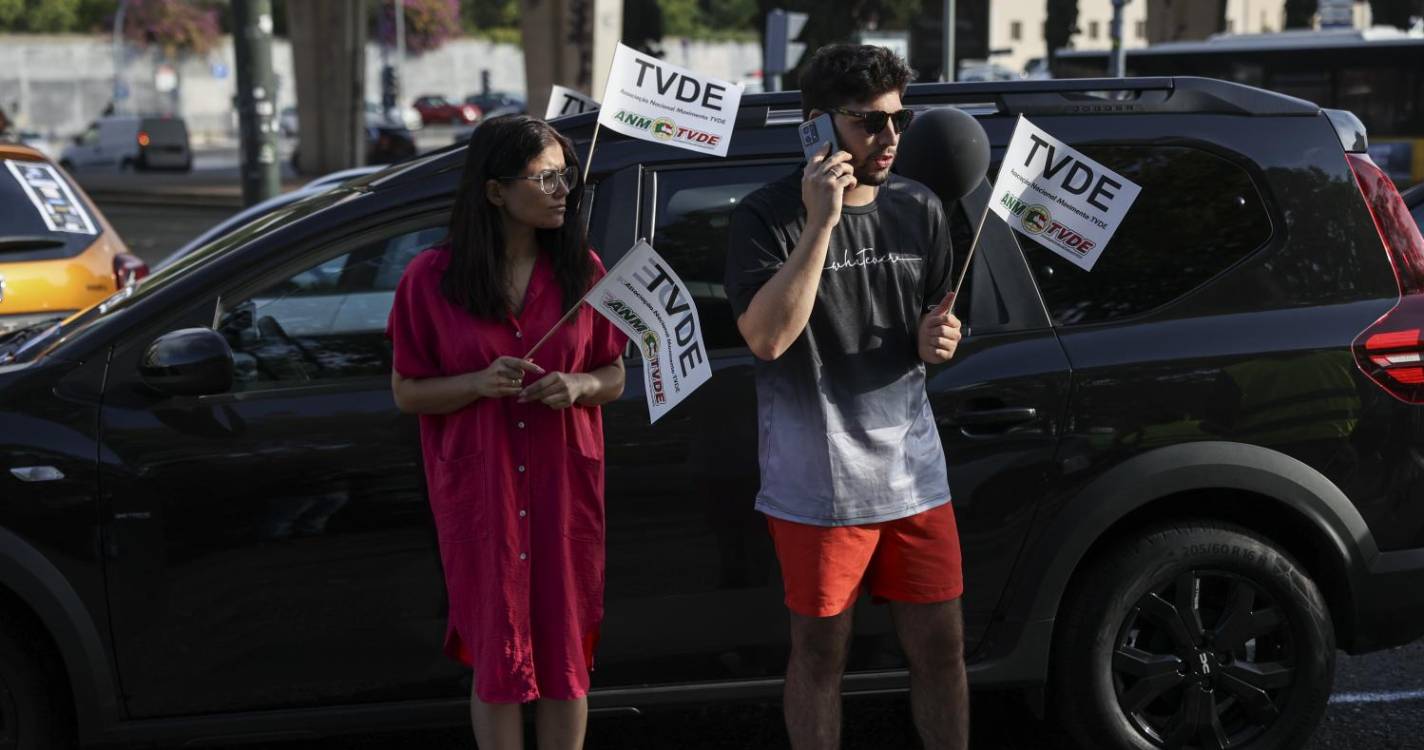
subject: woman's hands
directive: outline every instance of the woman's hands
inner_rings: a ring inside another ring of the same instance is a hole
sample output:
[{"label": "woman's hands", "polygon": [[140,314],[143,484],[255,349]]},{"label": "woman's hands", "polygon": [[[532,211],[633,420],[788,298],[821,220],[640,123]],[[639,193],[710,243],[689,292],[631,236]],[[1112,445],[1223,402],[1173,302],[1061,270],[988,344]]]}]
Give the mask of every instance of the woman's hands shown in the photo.
[{"label": "woman's hands", "polygon": [[524,379],[526,372],[542,375],[546,372],[537,365],[529,361],[509,356],[501,356],[483,370],[471,374],[473,391],[481,398],[500,398],[517,395],[524,387]]},{"label": "woman's hands", "polygon": [[567,408],[595,390],[599,386],[590,375],[581,373],[572,373],[552,372],[519,392],[518,403],[538,401],[552,409],[559,410]]}]

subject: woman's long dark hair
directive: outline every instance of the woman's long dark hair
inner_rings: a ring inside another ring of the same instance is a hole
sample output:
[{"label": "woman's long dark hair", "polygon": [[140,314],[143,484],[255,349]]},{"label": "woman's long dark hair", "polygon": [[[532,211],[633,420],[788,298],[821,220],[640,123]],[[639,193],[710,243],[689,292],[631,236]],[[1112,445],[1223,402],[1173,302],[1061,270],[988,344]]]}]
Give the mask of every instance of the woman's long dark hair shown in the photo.
[{"label": "woman's long dark hair", "polygon": [[[515,301],[508,299],[506,282],[508,266],[505,249],[506,238],[500,209],[487,199],[486,180],[521,175],[528,163],[551,145],[560,144],[567,165],[578,169],[578,161],[570,141],[543,121],[526,115],[507,115],[481,122],[472,135],[449,227],[451,261],[442,278],[441,290],[448,301],[478,317],[500,320],[513,308]],[[567,196],[564,223],[558,230],[536,229],[536,240],[541,250],[548,253],[562,297],[563,312],[577,304],[591,285],[593,270],[585,231],[579,219],[579,206],[584,192],[581,180]]]}]

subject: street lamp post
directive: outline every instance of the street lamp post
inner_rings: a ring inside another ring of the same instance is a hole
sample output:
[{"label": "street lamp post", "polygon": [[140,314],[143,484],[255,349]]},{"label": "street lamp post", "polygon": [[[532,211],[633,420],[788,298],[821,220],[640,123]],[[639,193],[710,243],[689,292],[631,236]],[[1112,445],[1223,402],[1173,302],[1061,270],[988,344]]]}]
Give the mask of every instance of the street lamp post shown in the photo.
[{"label": "street lamp post", "polygon": [[396,79],[398,83],[394,98],[393,111],[386,114],[393,120],[400,121],[400,114],[402,106],[402,99],[399,87],[404,82],[405,42],[404,0],[394,0],[395,9],[396,53]]},{"label": "street lamp post", "polygon": [[123,53],[123,43],[122,39],[127,0],[120,0],[114,20],[112,49],[113,53],[113,80],[112,105],[117,112],[121,98],[125,98],[122,86],[121,74]]},{"label": "street lamp post", "polygon": [[944,0],[943,46],[942,81],[956,81],[955,51],[956,21],[956,0]]},{"label": "street lamp post", "polygon": [[1110,27],[1110,35],[1112,47],[1111,54],[1111,69],[1109,73],[1110,77],[1125,77],[1125,51],[1123,43],[1123,8],[1129,0],[1112,0],[1113,12]]},{"label": "street lamp post", "polygon": [[241,178],[244,204],[250,206],[277,195],[280,191],[280,174],[276,138],[275,86],[272,68],[271,39],[273,28],[271,0],[233,0],[232,5],[241,152]]}]

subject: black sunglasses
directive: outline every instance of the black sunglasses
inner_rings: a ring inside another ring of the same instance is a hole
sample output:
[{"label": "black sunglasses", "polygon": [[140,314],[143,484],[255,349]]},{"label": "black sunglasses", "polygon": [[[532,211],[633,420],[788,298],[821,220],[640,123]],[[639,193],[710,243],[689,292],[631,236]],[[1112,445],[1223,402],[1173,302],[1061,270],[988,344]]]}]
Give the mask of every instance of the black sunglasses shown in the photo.
[{"label": "black sunglasses", "polygon": [[913,110],[903,109],[893,113],[881,111],[856,111],[838,107],[829,111],[857,118],[868,135],[876,135],[885,129],[886,125],[893,120],[896,134],[902,134],[912,121],[914,114]]}]

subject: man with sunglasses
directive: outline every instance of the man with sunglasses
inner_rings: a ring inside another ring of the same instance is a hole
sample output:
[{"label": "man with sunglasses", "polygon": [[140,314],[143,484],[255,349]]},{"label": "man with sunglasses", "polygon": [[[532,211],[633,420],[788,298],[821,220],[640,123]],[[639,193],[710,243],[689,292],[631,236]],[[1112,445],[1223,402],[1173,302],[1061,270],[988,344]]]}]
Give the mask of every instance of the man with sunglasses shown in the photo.
[{"label": "man with sunglasses", "polygon": [[726,285],[740,331],[756,356],[761,483],[756,507],[766,515],[781,566],[791,624],[791,652],[785,688],[786,723],[793,748],[837,748],[840,735],[840,683],[848,655],[854,603],[861,589],[888,603],[909,666],[913,717],[926,749],[965,748],[968,734],[968,696],[963,657],[960,554],[942,447],[925,389],[925,366],[950,360],[960,338],[960,322],[937,306],[950,287],[952,263],[948,223],[939,200],[927,187],[890,172],[901,134],[913,116],[900,101],[913,72],[892,52],[876,46],[837,45],[819,49],[801,77],[803,114],[808,118],[831,112],[840,151],[815,153],[799,170],[750,194],[735,210],[731,221]]}]

